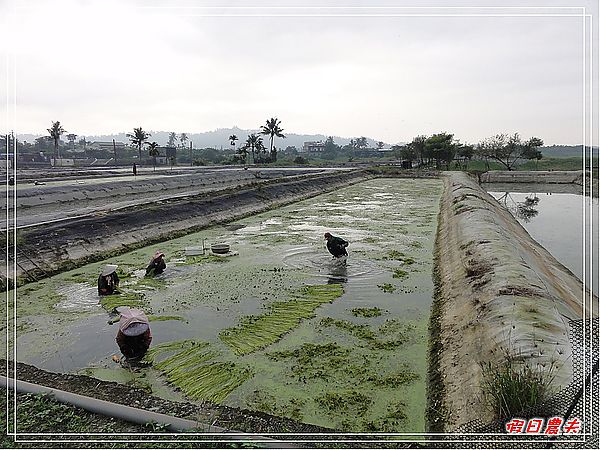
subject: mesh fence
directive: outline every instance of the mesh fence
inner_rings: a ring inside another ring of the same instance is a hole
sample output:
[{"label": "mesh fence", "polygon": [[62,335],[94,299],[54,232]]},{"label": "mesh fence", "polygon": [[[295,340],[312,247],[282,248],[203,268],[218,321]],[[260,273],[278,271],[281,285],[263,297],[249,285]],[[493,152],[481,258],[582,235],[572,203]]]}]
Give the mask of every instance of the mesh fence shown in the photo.
[{"label": "mesh fence", "polygon": [[[598,372],[599,346],[599,322],[597,318],[590,320],[581,320],[571,321],[569,337],[573,348],[572,360],[573,372],[573,380],[567,387],[542,403],[518,413],[511,417],[488,423],[476,420],[463,425],[452,432],[457,433],[454,437],[447,436],[431,446],[438,448],[599,448],[599,430],[600,426],[599,411],[599,384],[600,376]],[[523,419],[538,418],[548,419],[557,416],[563,418],[565,422],[570,419],[579,418],[582,422],[582,428],[578,434],[561,434],[552,437],[544,435],[512,434],[507,434],[505,424],[514,417]]]}]

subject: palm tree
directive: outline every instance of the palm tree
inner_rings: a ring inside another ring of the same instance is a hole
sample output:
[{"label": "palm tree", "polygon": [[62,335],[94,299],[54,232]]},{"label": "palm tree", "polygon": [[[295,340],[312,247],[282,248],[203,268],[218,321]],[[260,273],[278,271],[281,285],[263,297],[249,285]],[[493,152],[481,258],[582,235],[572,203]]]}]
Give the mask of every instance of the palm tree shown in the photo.
[{"label": "palm tree", "polygon": [[158,143],[154,141],[154,142],[147,144],[148,146],[148,154],[153,158],[153,162],[154,172],[156,169],[156,157],[159,156],[160,152],[158,148]]},{"label": "palm tree", "polygon": [[175,143],[177,140],[178,139],[176,134],[175,132],[171,132],[169,135],[168,141],[167,145],[170,147],[175,147]]},{"label": "palm tree", "polygon": [[66,133],[66,130],[61,126],[60,121],[55,121],[57,122],[52,122],[52,127],[47,130],[54,142],[54,146],[55,150],[54,154],[55,166],[56,162],[57,154],[59,158],[58,150],[59,149],[58,145],[60,138],[62,134]]},{"label": "palm tree", "polygon": [[181,132],[179,140],[180,138],[182,148],[185,147],[185,144],[189,139],[186,133],[182,133]]},{"label": "palm tree", "polygon": [[139,159],[141,162],[141,151],[143,146],[151,135],[150,133],[143,131],[141,127],[137,128],[134,128],[134,132],[126,135],[131,141],[132,145],[137,146],[139,154]]},{"label": "palm tree", "polygon": [[259,151],[264,147],[261,137],[253,133],[248,136],[248,137],[243,148],[246,150],[250,149],[252,154],[252,163],[256,162],[256,157],[254,152]]},{"label": "palm tree", "polygon": [[275,136],[285,138],[285,135],[282,134],[283,130],[280,126],[281,122],[276,118],[272,118],[267,120],[265,125],[261,126],[261,134],[270,136],[270,144],[269,151],[272,158],[273,156],[273,150],[274,138]]},{"label": "palm tree", "polygon": [[234,135],[229,136],[230,143],[233,148],[234,151],[235,149],[235,141],[239,140],[237,136],[233,134]]}]

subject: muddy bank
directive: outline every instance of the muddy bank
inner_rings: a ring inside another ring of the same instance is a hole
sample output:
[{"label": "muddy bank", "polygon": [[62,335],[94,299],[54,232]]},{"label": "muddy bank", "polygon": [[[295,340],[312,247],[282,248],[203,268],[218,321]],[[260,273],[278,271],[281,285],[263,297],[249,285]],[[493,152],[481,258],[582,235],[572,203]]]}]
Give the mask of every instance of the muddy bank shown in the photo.
[{"label": "muddy bank", "polygon": [[[224,406],[206,402],[199,404],[171,401],[151,395],[142,389],[113,382],[108,382],[87,376],[48,372],[27,364],[17,363],[16,371],[17,379],[78,394],[132,407],[192,420],[232,430],[255,433],[276,433],[287,432],[310,433],[326,433],[334,430],[312,425],[300,423],[290,419],[272,416],[268,414]],[[0,371],[6,373],[6,360],[1,359],[0,364]],[[14,374],[12,361],[10,364],[9,374]]]},{"label": "muddy bank", "polygon": [[436,248],[435,278],[436,284],[432,325],[432,387],[442,398],[436,408],[443,412],[437,418],[438,424],[444,420],[443,429],[448,430],[475,419],[492,420],[493,414],[486,405],[481,387],[483,364],[504,362],[506,352],[522,363],[541,370],[553,369],[552,388],[556,390],[572,381],[571,348],[568,338],[568,320],[583,317],[582,282],[529,236],[522,226],[471,178],[463,173],[453,173],[444,178],[445,191],[442,197]]},{"label": "muddy bank", "polygon": [[[374,176],[362,171],[349,171],[299,177],[292,180],[270,180],[241,187],[204,194],[164,200],[158,202],[130,207],[63,222],[47,224],[20,230],[18,250],[24,254],[18,257],[20,266],[17,273],[17,284],[21,284],[32,280],[23,276],[24,269],[33,273],[38,278],[53,274],[158,242],[184,235],[218,223],[234,220],[369,179]],[[42,274],[35,265],[42,269]]]},{"label": "muddy bank", "polygon": [[[537,183],[560,184],[572,184],[583,185],[584,179],[584,171],[489,171],[480,175],[480,182],[485,183]],[[587,178],[586,185],[589,181],[589,173],[585,175]]]}]

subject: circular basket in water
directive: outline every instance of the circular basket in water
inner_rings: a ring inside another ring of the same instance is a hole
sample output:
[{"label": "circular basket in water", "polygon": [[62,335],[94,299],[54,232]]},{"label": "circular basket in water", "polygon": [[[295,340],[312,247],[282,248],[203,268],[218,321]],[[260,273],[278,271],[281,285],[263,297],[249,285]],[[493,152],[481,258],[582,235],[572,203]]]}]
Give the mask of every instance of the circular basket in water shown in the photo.
[{"label": "circular basket in water", "polygon": [[230,244],[221,243],[219,244],[212,244],[211,246],[211,250],[213,253],[220,254],[224,254],[229,252],[230,250]]}]

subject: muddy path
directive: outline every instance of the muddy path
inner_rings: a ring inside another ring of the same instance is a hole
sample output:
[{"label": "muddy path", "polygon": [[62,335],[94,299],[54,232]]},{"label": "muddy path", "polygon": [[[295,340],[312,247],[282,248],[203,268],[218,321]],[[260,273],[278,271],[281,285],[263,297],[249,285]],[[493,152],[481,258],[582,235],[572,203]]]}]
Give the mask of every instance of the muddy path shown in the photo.
[{"label": "muddy path", "polygon": [[[132,206],[113,211],[98,212],[93,215],[62,222],[45,224],[18,231],[17,284],[21,284],[140,247],[190,233],[213,224],[232,220],[369,179],[372,175],[364,171],[349,171],[297,176],[290,180],[274,179],[207,193],[167,199],[161,201]],[[14,272],[9,269],[9,279]]]}]

